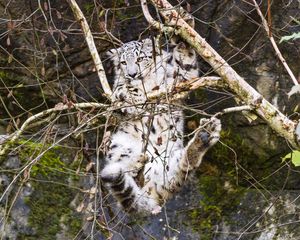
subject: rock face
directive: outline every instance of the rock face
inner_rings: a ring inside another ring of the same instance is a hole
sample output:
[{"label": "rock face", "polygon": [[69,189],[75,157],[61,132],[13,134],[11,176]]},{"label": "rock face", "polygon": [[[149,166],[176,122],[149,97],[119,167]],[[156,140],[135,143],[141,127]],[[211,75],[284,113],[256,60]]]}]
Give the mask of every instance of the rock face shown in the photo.
[{"label": "rock face", "polygon": [[[241,114],[233,114],[222,117],[223,129],[220,143],[209,152],[200,168],[183,188],[166,206],[162,214],[150,218],[124,215],[102,186],[96,174],[103,162],[96,150],[100,144],[105,121],[100,119],[98,130],[93,130],[93,125],[78,137],[77,132],[59,146],[51,146],[53,142],[71,132],[79,121],[85,121],[89,113],[83,112],[74,116],[69,112],[57,120],[51,119],[39,127],[33,126],[16,145],[12,146],[10,154],[0,160],[0,236],[5,239],[87,239],[93,235],[94,239],[209,239],[223,240],[232,239],[297,239],[299,231],[299,171],[288,162],[282,162],[280,158],[290,151],[288,144],[280,138],[259,118],[250,122]],[[5,139],[7,133],[11,133],[18,124],[33,114],[53,106],[59,102],[105,101],[86,45],[66,1],[12,1],[0,1],[0,94],[1,98],[0,113],[0,145]],[[293,119],[299,119],[299,94],[288,98],[288,94],[293,84],[277,57],[261,25],[261,21],[252,5],[244,1],[203,1],[189,0],[187,8],[191,10],[196,21],[196,29],[234,68],[244,78],[278,108]],[[120,44],[116,37],[125,42],[150,35],[138,1],[106,1],[78,1],[91,26],[100,53]],[[299,0],[284,1],[274,0],[271,7],[272,33],[278,43],[280,37],[300,31],[299,21]],[[192,93],[186,104],[213,113],[225,107],[235,106],[231,93],[218,93],[212,90],[199,90]],[[280,43],[279,48],[296,77],[300,77],[299,40]],[[192,131],[193,123],[198,121],[193,112],[188,112],[187,125]],[[199,58],[203,74],[211,73],[211,68]],[[103,56],[109,78],[113,74],[107,60]],[[267,6],[262,4],[261,9],[265,14]],[[40,157],[39,152],[50,149]]]}]

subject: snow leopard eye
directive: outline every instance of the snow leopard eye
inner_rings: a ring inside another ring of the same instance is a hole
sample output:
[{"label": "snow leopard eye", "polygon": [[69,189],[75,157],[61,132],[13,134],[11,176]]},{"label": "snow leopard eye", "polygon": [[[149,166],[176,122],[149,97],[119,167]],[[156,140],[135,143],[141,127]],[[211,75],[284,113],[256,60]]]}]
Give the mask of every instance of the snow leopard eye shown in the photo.
[{"label": "snow leopard eye", "polygon": [[138,57],[137,60],[137,62],[139,62],[143,61],[144,58],[142,57]]},{"label": "snow leopard eye", "polygon": [[122,61],[120,62],[122,65],[126,65],[126,61]]}]

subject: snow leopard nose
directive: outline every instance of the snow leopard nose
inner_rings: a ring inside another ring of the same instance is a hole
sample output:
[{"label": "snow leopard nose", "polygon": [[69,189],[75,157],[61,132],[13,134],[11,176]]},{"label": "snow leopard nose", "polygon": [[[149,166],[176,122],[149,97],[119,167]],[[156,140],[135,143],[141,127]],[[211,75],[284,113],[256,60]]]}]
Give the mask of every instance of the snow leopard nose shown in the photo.
[{"label": "snow leopard nose", "polygon": [[132,78],[133,78],[137,75],[136,71],[135,73],[129,73],[128,75]]}]

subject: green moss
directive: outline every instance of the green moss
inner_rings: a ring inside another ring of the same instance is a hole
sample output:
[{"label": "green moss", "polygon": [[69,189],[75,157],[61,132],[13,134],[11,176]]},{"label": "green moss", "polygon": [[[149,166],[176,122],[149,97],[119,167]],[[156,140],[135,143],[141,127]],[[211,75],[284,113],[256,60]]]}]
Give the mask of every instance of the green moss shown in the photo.
[{"label": "green moss", "polygon": [[0,71],[0,79],[4,79],[8,77],[8,74],[4,71]]},{"label": "green moss", "polygon": [[[62,147],[55,146],[50,149],[52,150],[47,151],[38,159],[37,160],[31,168],[30,173],[31,177],[36,177],[38,174],[46,176],[50,173],[51,173],[51,169],[57,171],[63,171],[64,164],[61,160],[59,155],[59,151],[62,151]],[[22,140],[18,142],[18,145],[22,145],[22,149],[20,152],[20,159],[24,161],[32,160],[36,158],[46,149],[50,146],[30,141],[26,141]]]},{"label": "green moss", "polygon": [[215,234],[215,226],[220,222],[226,220],[226,215],[231,212],[235,210],[238,205],[244,190],[238,187],[231,188],[224,186],[224,183],[231,180],[231,176],[200,176],[199,181],[198,190],[203,198],[199,202],[199,207],[194,209],[190,212],[190,216],[193,229],[201,234],[201,238],[206,240],[213,239],[213,235]]},{"label": "green moss", "polygon": [[[71,239],[80,231],[81,225],[81,221],[80,217],[75,215],[74,210],[70,207],[70,203],[74,198],[76,191],[68,186],[68,180],[70,177],[64,168],[65,164],[61,159],[64,151],[61,147],[54,147],[42,155],[31,168],[30,175],[30,181],[34,190],[33,194],[32,194],[24,200],[31,210],[28,221],[29,221],[29,226],[33,228],[34,232],[34,235],[20,235],[18,239],[41,239],[46,240],[55,239],[55,237],[62,229],[62,224],[68,227],[67,231]],[[28,159],[34,159],[45,149],[49,148],[49,146],[27,141],[22,141],[23,146],[20,152],[20,158],[22,162],[28,161]]]},{"label": "green moss", "polygon": [[76,233],[81,229],[82,225],[81,218],[80,220],[79,216],[75,216],[77,215],[73,213],[75,212],[69,212],[69,214],[67,214],[64,222],[69,228],[71,233]]},{"label": "green moss", "polygon": [[89,14],[92,12],[95,7],[96,6],[92,3],[85,3],[83,6],[86,13]]},{"label": "green moss", "polygon": [[193,229],[201,234],[201,239],[208,240],[213,239],[215,232],[215,227],[222,221],[227,221],[225,217],[236,210],[245,191],[243,187],[236,185],[236,171],[235,158],[236,156],[232,149],[239,153],[238,157],[242,156],[245,161],[251,157],[251,152],[247,145],[239,134],[235,134],[231,129],[224,129],[221,133],[221,139],[223,144],[218,144],[206,155],[204,163],[201,166],[201,174],[199,174],[198,190],[203,198],[199,202],[199,206],[190,211],[190,216]]}]

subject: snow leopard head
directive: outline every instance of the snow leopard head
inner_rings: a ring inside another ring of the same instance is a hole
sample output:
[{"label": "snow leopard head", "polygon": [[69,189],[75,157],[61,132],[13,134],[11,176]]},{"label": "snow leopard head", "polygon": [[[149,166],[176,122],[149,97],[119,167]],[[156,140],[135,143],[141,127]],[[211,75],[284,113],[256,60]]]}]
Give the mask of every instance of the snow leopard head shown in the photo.
[{"label": "snow leopard head", "polygon": [[148,75],[149,75],[151,71],[155,66],[155,62],[153,58],[155,57],[154,44],[151,39],[148,38],[141,41],[133,41],[123,44],[119,49],[113,49],[108,52],[109,57],[114,61],[115,67],[125,79],[129,80],[136,79],[144,79]]}]

